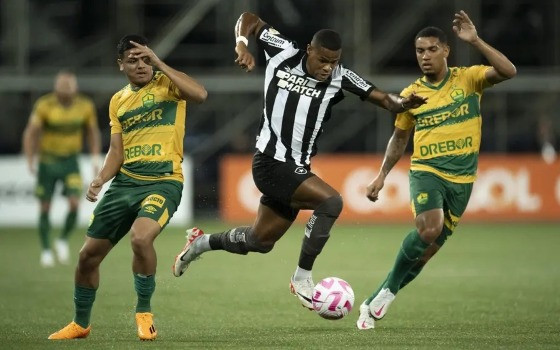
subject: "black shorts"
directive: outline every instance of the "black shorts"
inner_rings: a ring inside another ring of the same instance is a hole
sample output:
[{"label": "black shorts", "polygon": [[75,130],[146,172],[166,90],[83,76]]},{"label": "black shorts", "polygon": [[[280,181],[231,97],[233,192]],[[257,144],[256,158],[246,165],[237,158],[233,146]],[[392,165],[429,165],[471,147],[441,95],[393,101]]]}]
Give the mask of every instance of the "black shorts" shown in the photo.
[{"label": "black shorts", "polygon": [[254,182],[257,187],[262,194],[260,201],[262,204],[272,209],[283,217],[291,221],[295,220],[299,211],[290,206],[292,196],[301,183],[314,175],[309,166],[299,166],[294,163],[278,161],[272,157],[257,151],[253,158],[252,171]]}]

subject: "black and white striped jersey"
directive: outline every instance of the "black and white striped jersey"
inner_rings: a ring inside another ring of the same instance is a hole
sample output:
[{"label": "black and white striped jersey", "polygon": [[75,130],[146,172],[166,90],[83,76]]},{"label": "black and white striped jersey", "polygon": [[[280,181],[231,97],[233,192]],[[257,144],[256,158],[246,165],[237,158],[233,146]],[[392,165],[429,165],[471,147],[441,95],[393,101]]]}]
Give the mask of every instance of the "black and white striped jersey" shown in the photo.
[{"label": "black and white striped jersey", "polygon": [[256,148],[263,153],[283,162],[290,161],[300,166],[309,165],[311,157],[317,152],[317,141],[323,130],[323,125],[330,117],[332,106],[341,101],[344,97],[343,89],[365,99],[376,86],[340,64],[333,70],[332,75],[328,80],[322,82],[312,77],[306,70],[306,51],[298,49],[296,43],[282,35],[269,25],[264,25],[257,35],[257,41],[259,48],[263,49],[266,57],[266,69],[264,85],[264,101],[263,112],[257,136]]}]

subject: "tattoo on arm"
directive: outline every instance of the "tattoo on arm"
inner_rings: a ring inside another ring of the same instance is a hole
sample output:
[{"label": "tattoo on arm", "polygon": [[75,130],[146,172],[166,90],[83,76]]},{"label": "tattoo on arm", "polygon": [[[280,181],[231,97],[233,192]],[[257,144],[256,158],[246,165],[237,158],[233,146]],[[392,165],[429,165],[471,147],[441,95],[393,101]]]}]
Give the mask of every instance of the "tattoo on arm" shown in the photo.
[{"label": "tattoo on arm", "polygon": [[408,142],[408,138],[399,137],[395,135],[393,135],[390,140],[387,147],[384,158],[381,170],[385,177],[388,174],[404,153],[406,146]]}]

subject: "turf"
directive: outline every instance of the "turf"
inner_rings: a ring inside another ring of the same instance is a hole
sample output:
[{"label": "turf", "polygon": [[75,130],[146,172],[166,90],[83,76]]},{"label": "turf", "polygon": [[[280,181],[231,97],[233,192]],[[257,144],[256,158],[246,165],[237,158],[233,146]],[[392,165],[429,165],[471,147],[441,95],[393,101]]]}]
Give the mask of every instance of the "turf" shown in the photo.
[{"label": "turf", "polygon": [[[244,349],[277,348],[310,349],[336,348],[421,349],[535,349],[560,348],[560,255],[560,224],[464,224],[414,282],[401,291],[387,316],[371,331],[358,331],[355,326],[358,304],[373,291],[389,270],[401,241],[410,228],[406,226],[336,226],[331,239],[315,265],[314,279],[336,275],[349,281],[356,294],[355,309],[344,320],[328,321],[301,307],[296,298],[289,294],[288,281],[296,265],[303,229],[295,225],[268,255],[251,254],[245,257],[212,251],[193,264],[185,276],[178,278],[172,276],[170,267],[174,256],[184,243],[183,231],[169,227],[156,242],[159,260],[156,291],[152,303],[159,335],[155,342],[141,343],[137,340],[134,321],[135,296],[131,271],[131,252],[128,238],[124,239],[101,265],[101,283],[92,315],[92,333],[86,340],[48,341],[47,336],[69,322],[73,315],[73,273],[77,252],[82,243],[83,231],[77,232],[71,239],[72,265],[45,269],[39,267],[38,239],[33,229],[0,229],[0,349],[135,349],[141,348],[168,349]],[[201,225],[208,233],[227,228],[224,224],[208,222]]]}]

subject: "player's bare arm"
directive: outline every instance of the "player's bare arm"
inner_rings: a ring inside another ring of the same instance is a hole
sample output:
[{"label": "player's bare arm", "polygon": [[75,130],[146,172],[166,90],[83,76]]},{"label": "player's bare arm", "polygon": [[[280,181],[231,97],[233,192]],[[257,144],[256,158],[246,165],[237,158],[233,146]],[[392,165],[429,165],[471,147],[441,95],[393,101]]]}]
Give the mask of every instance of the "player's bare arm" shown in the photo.
[{"label": "player's bare arm", "polygon": [[378,200],[379,193],[384,186],[384,181],[391,170],[403,155],[412,131],[412,129],[404,130],[396,127],[393,134],[388,143],[384,158],[382,164],[382,166],[377,176],[366,188],[366,195],[368,199],[374,202]]},{"label": "player's bare arm", "polygon": [[91,202],[97,202],[97,197],[104,183],[105,183],[114,177],[118,172],[124,160],[123,151],[123,142],[121,133],[111,134],[110,147],[101,170],[95,178],[90,184],[86,195],[86,199]]},{"label": "player's bare arm", "polygon": [[94,176],[98,174],[99,168],[99,160],[101,149],[101,141],[100,132],[97,124],[92,124],[87,126],[87,134],[86,132],[88,143],[89,149],[92,161],[93,172]]},{"label": "player's bare arm", "polygon": [[246,12],[241,15],[236,23],[234,30],[236,41],[235,51],[238,56],[235,61],[239,66],[247,72],[249,72],[253,70],[255,66],[255,60],[253,55],[249,51],[247,47],[247,42],[245,42],[250,35],[255,36],[266,23],[253,13]]},{"label": "player's bare arm", "polygon": [[461,10],[460,12],[455,14],[455,18],[453,21],[453,30],[460,39],[470,44],[478,50],[489,62],[492,68],[487,71],[485,76],[488,82],[492,84],[496,84],[514,77],[517,73],[516,68],[510,60],[499,51],[487,43],[478,36],[476,28],[467,14]]},{"label": "player's bare arm", "polygon": [[34,159],[37,149],[40,136],[43,128],[39,125],[32,123],[33,115],[29,120],[29,121],[24,131],[23,136],[23,152],[26,158],[29,170],[31,174],[35,174],[36,172],[35,164]]},{"label": "player's bare arm", "polygon": [[417,108],[426,103],[427,102],[427,98],[416,95],[418,94],[413,93],[406,97],[404,97],[391,93],[387,93],[377,89],[373,89],[367,99],[369,101],[385,109],[394,113],[400,113],[410,109]]},{"label": "player's bare arm", "polygon": [[207,92],[203,85],[197,82],[196,80],[184,73],[176,70],[166,64],[147,46],[142,45],[133,41],[129,41],[136,47],[130,50],[129,57],[139,59],[147,59],[147,63],[157,68],[169,78],[177,87],[181,93],[181,97],[197,103],[201,103],[205,101],[207,97]]}]

